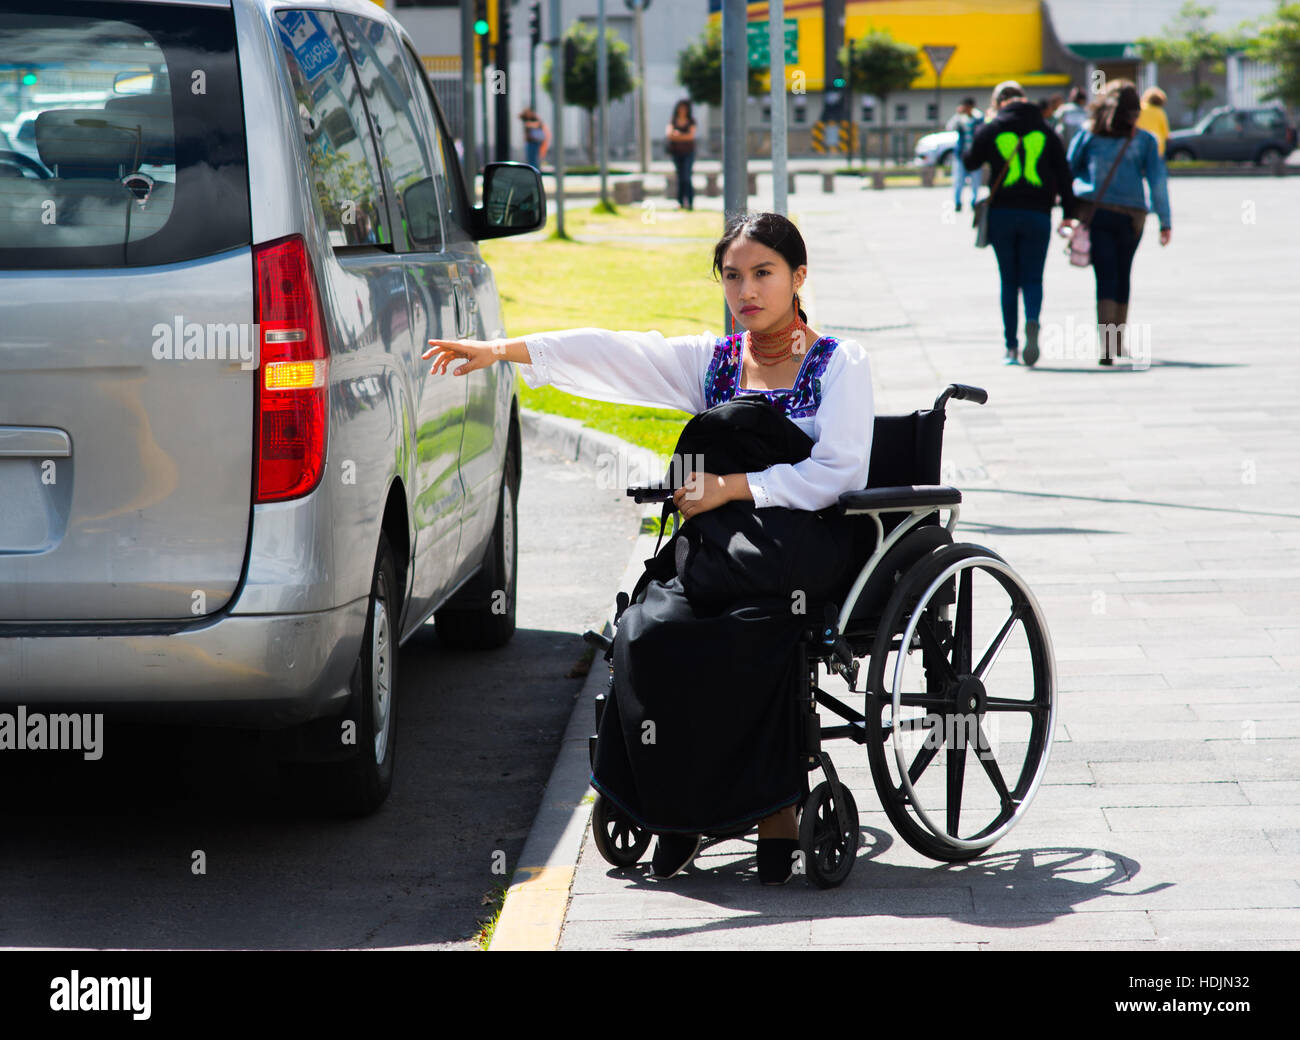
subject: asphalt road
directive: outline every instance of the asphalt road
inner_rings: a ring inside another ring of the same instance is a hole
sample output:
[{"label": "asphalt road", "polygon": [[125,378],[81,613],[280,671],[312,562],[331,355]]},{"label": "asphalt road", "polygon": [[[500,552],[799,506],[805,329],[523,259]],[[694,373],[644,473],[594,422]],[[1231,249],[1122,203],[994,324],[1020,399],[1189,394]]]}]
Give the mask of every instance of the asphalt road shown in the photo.
[{"label": "asphalt road", "polygon": [[364,948],[406,946],[473,949],[486,895],[509,880],[533,819],[582,679],[569,674],[585,655],[580,633],[603,619],[631,552],[640,513],[618,490],[598,488],[594,472],[526,440],[519,508],[519,627],[509,646],[489,654],[443,651],[431,626],[404,647],[399,662],[397,779],[387,804],[371,819],[343,821],[313,817],[294,804],[280,783],[274,761],[254,733],[114,725],[106,728],[102,761],[85,763],[77,753],[10,752],[0,765],[0,947],[147,948]]}]

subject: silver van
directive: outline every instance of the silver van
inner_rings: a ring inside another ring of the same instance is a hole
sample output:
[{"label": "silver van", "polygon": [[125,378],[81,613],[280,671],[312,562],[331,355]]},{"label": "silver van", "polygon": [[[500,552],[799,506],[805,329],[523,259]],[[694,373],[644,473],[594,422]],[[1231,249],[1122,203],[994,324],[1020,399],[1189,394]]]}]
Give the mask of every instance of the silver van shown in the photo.
[{"label": "silver van", "polygon": [[397,648],[432,617],[444,644],[497,647],[514,633],[520,427],[514,369],[501,364],[465,377],[431,376],[420,358],[426,339],[504,336],[498,293],[475,242],[541,228],[546,205],[538,172],[519,162],[486,166],[481,207],[473,205],[445,119],[408,35],[370,0],[16,0],[0,8],[0,124],[32,122],[34,152],[0,149],[0,710],[102,712],[111,756],[113,719],[131,714],[278,729],[287,761],[309,775],[324,804],[343,812],[371,812],[392,784]]}]

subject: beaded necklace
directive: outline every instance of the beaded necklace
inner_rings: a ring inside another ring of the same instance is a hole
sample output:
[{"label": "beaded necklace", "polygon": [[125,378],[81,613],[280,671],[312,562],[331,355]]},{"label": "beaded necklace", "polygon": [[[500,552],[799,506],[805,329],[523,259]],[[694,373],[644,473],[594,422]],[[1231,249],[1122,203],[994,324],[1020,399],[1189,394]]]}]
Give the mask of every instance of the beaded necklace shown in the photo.
[{"label": "beaded necklace", "polygon": [[747,332],[751,356],[761,365],[772,366],[785,362],[793,355],[796,342],[801,345],[800,354],[808,348],[809,330],[796,310],[792,320],[781,328],[766,332]]}]

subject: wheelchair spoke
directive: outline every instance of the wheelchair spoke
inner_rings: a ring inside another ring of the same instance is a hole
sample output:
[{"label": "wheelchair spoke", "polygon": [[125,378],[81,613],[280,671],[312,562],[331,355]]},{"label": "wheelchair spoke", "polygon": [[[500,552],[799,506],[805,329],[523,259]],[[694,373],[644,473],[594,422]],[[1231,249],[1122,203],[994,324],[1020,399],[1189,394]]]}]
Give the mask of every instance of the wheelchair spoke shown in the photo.
[{"label": "wheelchair spoke", "polygon": [[905,707],[921,707],[941,709],[947,709],[951,707],[951,698],[938,695],[926,694],[901,694],[900,700],[901,705]]},{"label": "wheelchair spoke", "polygon": [[1015,623],[1020,619],[1022,611],[1021,605],[1016,605],[998,632],[986,647],[978,664],[972,673],[982,681],[987,670],[996,660],[1000,654]]},{"label": "wheelchair spoke", "polygon": [[935,661],[939,663],[945,684],[955,684],[957,680],[957,675],[939,638],[931,626],[929,617],[923,614],[918,623],[916,631],[920,638],[923,647]]},{"label": "wheelchair spoke", "polygon": [[958,590],[956,617],[954,625],[954,643],[952,667],[957,674],[968,674],[971,669],[972,641],[972,590],[973,568],[965,568],[960,571]]},{"label": "wheelchair spoke", "polygon": [[986,711],[1015,712],[1042,713],[1050,711],[1050,705],[1035,701],[1017,700],[989,697],[986,701]]},{"label": "wheelchair spoke", "polygon": [[947,820],[946,825],[947,833],[953,837],[959,837],[958,830],[966,760],[966,747],[963,740],[956,740],[948,747],[947,768]]},{"label": "wheelchair spoke", "polygon": [[908,770],[908,779],[914,786],[924,771],[935,757],[944,739],[943,727],[937,727],[938,739],[932,742],[928,741],[918,752]]},{"label": "wheelchair spoke", "polygon": [[976,756],[997,793],[1004,809],[1013,807],[1013,799],[1003,777],[982,725],[977,728],[977,752]]}]

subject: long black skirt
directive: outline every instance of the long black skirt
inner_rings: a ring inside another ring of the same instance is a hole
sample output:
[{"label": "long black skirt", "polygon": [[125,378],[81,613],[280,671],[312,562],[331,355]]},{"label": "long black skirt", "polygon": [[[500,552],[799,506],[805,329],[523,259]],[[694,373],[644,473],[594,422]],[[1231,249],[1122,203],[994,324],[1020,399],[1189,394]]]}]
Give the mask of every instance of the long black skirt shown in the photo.
[{"label": "long black skirt", "polygon": [[806,791],[807,774],[799,756],[799,709],[794,693],[796,644],[811,619],[791,609],[790,598],[745,601],[705,612],[691,605],[678,578],[650,581],[641,600],[628,606],[622,615],[613,653],[614,690],[602,717],[591,784],[641,826],[653,832],[723,832],[744,827],[800,800]]}]

